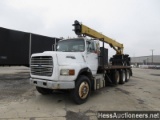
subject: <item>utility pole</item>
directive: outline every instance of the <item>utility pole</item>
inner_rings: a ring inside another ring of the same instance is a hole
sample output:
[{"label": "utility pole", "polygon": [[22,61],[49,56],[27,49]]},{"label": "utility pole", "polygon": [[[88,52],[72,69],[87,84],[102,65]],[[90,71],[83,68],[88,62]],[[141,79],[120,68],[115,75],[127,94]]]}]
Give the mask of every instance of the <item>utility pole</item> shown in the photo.
[{"label": "utility pole", "polygon": [[154,49],[151,49],[152,53],[152,66],[153,64],[153,53]]}]

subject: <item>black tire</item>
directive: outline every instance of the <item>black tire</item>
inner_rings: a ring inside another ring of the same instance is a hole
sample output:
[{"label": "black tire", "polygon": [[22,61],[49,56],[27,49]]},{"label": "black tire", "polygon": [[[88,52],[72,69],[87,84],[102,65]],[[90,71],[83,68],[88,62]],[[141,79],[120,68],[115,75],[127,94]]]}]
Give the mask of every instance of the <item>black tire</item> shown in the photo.
[{"label": "black tire", "polygon": [[112,83],[115,85],[116,85],[120,83],[120,78],[119,71],[115,70],[112,74],[112,78],[110,79],[112,79]]},{"label": "black tire", "polygon": [[89,78],[83,75],[81,75],[81,77],[80,75],[76,81],[75,86],[75,90],[74,88],[71,92],[71,96],[73,100],[76,104],[81,104],[87,101],[88,98],[90,94],[91,90],[91,84]]},{"label": "black tire", "polygon": [[37,91],[43,95],[51,94],[53,90],[49,89],[36,86]]},{"label": "black tire", "polygon": [[131,71],[127,70],[125,72],[125,78],[126,76],[125,82],[128,82],[130,78],[130,72]]},{"label": "black tire", "polygon": [[126,71],[122,70],[120,72],[120,84],[124,84],[126,79],[125,75],[126,77],[125,73],[125,72]]}]

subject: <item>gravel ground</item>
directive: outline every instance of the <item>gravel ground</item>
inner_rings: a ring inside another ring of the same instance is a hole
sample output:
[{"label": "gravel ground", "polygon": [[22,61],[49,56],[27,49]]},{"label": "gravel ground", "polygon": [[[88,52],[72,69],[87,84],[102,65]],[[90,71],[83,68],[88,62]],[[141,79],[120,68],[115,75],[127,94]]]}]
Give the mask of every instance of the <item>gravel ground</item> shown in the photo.
[{"label": "gravel ground", "polygon": [[135,111],[133,110],[139,111],[160,110],[160,77],[159,79],[160,74],[160,70],[149,69],[145,69],[133,68],[133,75],[128,83],[123,84],[125,85],[121,85],[114,87],[106,87],[92,93],[88,101],[81,105],[75,105],[70,99],[68,93],[59,92],[44,96],[38,93],[35,89],[35,87],[29,84],[29,68],[21,66],[22,67],[0,67],[0,120],[60,120],[95,120],[97,119],[96,115],[97,111],[128,111]]},{"label": "gravel ground", "polygon": [[25,67],[0,67],[0,101],[15,101],[20,99],[22,95],[28,91],[29,90],[33,88],[34,87],[29,84],[30,73],[29,75],[29,68]]}]

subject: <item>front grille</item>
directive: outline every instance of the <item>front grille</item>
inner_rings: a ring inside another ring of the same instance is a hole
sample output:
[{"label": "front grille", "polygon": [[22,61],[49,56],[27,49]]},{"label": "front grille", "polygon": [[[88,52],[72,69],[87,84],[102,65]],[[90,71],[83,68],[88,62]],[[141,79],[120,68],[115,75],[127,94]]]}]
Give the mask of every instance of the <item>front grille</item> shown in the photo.
[{"label": "front grille", "polygon": [[31,73],[32,75],[47,76],[52,76],[53,70],[53,58],[50,56],[34,56],[36,57],[32,57],[31,60],[31,64],[30,65],[31,69]]}]

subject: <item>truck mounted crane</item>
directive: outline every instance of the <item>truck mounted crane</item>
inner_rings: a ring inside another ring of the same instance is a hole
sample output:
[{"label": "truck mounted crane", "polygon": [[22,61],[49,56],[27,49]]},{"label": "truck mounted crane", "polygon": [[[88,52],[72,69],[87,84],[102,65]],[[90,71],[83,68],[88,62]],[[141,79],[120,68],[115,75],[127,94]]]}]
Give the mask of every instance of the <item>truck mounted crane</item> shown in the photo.
[{"label": "truck mounted crane", "polygon": [[76,27],[75,28],[74,30],[77,35],[89,36],[90,37],[98,39],[101,41],[106,43],[110,45],[117,53],[118,54],[123,54],[123,44],[121,44],[114,40],[96,31],[82,24],[81,25],[78,21],[74,21],[76,22],[72,25]]},{"label": "truck mounted crane", "polygon": [[[33,54],[31,57],[30,64],[31,71],[30,73],[31,77],[30,79],[30,83],[36,86],[37,91],[43,95],[52,93],[54,89],[55,90],[66,90],[70,91],[71,97],[75,103],[80,104],[86,102],[91,92],[110,85],[114,85],[123,84],[129,80],[132,75],[132,70],[130,64],[130,60],[129,55],[123,54],[123,45],[112,39],[76,21],[73,23],[75,33],[78,35],[78,38],[65,39],[61,40],[57,43],[55,51],[46,51],[42,53]],[[108,49],[104,48],[104,43],[108,44],[117,52],[110,60],[110,64],[108,61]],[[103,46],[100,48],[99,41],[103,41]],[[84,36],[86,36],[93,38],[91,39]]]}]

